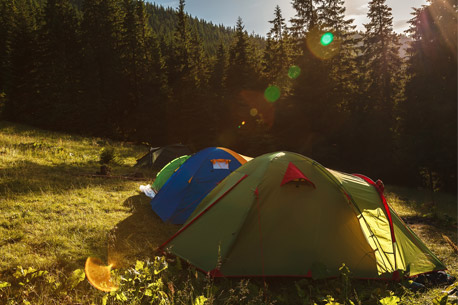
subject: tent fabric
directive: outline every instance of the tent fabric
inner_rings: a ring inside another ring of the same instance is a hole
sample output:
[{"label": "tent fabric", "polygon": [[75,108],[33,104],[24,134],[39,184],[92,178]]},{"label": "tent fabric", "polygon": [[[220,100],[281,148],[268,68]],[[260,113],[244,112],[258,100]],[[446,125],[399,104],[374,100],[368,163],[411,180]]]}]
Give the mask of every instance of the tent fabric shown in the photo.
[{"label": "tent fabric", "polygon": [[[151,202],[152,208],[157,215],[164,221],[170,222],[176,224],[183,224],[206,195],[223,179],[247,161],[237,153],[226,148],[216,147],[211,147],[200,151],[190,157],[170,178],[163,186]],[[215,169],[212,160],[227,160],[228,167]]]},{"label": "tent fabric", "polygon": [[157,193],[171,176],[175,173],[180,166],[188,159],[189,159],[190,155],[184,155],[173,160],[168,163],[157,173],[156,177],[152,186],[152,189]]},{"label": "tent fabric", "polygon": [[181,156],[186,155],[190,155],[192,152],[187,146],[180,144],[167,145],[169,146],[150,148],[149,152],[141,158],[136,161],[135,167],[146,167],[158,171],[164,167],[168,163],[174,159]]},{"label": "tent fabric", "polygon": [[[391,209],[392,226],[389,221],[380,195],[376,189],[362,178],[324,168],[316,162],[299,154],[287,152],[278,152],[260,156],[245,164],[228,176],[205,197],[180,230],[160,248],[180,257],[213,276],[290,276],[324,278],[339,276],[339,268],[345,263],[355,278],[396,279],[401,270],[411,276],[423,273],[446,268]],[[292,163],[305,177],[314,183],[315,189],[308,183],[293,181],[280,185]],[[395,242],[391,236],[391,226],[394,230]]]}]

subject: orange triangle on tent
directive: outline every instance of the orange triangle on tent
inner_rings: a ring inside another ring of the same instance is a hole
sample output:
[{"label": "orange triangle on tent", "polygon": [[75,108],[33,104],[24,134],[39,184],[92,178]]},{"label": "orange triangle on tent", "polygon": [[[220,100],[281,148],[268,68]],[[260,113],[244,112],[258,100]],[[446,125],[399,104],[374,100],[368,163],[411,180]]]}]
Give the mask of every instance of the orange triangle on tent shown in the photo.
[{"label": "orange triangle on tent", "polygon": [[280,185],[281,186],[291,181],[304,181],[310,184],[315,188],[317,188],[316,187],[313,182],[309,179],[291,162],[290,162]]}]

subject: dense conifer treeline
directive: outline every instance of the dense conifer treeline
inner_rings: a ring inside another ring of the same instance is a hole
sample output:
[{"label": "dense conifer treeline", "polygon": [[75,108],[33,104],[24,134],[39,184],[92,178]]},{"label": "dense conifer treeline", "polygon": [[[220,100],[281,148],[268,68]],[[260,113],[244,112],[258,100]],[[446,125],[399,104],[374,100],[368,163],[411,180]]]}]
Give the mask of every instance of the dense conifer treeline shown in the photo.
[{"label": "dense conifer treeline", "polygon": [[177,10],[167,9],[139,0],[0,0],[0,110],[3,118],[46,128],[146,142],[157,146],[180,141],[198,150],[206,146],[226,146],[245,154],[254,156],[268,151],[289,150],[304,154],[332,168],[363,173],[395,183],[419,184],[423,180],[432,187],[456,190],[457,116],[457,81],[456,0],[431,0],[428,5],[414,11],[409,32],[412,41],[404,59],[399,56],[399,35],[393,31],[391,8],[382,0],[370,0],[366,30],[357,34],[352,21],[345,18],[344,0],[293,0],[292,5],[296,12],[288,27],[279,7],[274,7],[271,28],[265,39],[248,35],[240,18],[233,29],[192,18],[185,11],[185,1],[181,0]]}]

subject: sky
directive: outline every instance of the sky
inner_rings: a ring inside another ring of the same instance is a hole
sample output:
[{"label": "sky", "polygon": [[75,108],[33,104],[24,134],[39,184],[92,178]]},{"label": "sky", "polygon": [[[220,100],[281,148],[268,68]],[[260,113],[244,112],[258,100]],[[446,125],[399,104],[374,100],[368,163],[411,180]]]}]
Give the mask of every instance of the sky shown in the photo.
[{"label": "sky", "polygon": [[[239,16],[241,17],[246,30],[250,33],[253,32],[262,36],[266,35],[272,25],[268,22],[274,18],[274,10],[277,4],[281,8],[283,17],[287,21],[296,14],[291,4],[291,0],[186,0],[185,10],[191,15],[218,25],[222,24],[229,27],[234,27]],[[420,7],[426,3],[426,0],[386,0],[386,4],[392,8],[394,30],[398,33],[401,33],[408,28],[407,22],[411,17],[412,7]],[[352,18],[358,30],[365,30],[363,24],[368,22],[366,17],[368,10],[368,4],[369,0],[346,0],[345,2],[347,19]],[[147,0],[150,2],[154,2],[165,7],[177,8],[180,0]]]}]

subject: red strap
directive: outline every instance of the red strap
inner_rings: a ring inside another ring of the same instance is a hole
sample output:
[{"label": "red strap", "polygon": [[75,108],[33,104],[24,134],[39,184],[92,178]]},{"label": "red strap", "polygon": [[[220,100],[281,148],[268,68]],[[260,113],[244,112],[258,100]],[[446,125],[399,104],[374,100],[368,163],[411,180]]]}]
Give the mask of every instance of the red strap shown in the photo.
[{"label": "red strap", "polygon": [[224,277],[224,273],[223,275],[219,269],[214,269],[208,272],[208,274],[212,277]]},{"label": "red strap", "polygon": [[197,220],[199,218],[204,214],[218,202],[228,193],[243,180],[249,175],[244,175],[243,177],[232,186],[223,194],[209,206],[198,215],[191,220],[187,225],[183,227],[170,238],[159,247],[159,250],[161,250],[170,242],[177,236],[181,233]]}]

